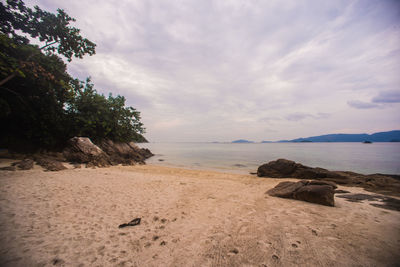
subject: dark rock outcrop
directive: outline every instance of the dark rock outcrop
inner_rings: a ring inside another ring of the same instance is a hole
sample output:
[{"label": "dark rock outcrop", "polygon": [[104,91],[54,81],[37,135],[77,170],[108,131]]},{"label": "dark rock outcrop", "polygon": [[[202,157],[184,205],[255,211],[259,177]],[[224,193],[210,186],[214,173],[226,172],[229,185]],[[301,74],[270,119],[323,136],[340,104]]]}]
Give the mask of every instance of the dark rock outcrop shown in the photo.
[{"label": "dark rock outcrop", "polygon": [[345,171],[331,171],[321,168],[314,168],[306,166],[296,162],[284,159],[279,159],[262,165],[258,168],[257,173],[259,177],[282,178],[314,179],[333,182],[341,185],[362,187],[368,190],[381,193],[400,195],[400,182],[399,180],[388,175],[378,174],[365,175],[357,173]]},{"label": "dark rock outcrop", "polygon": [[101,141],[98,145],[93,144],[89,138],[85,137],[74,137],[69,140],[67,148],[65,148],[63,153],[66,159],[67,160],[74,163],[84,163],[88,167],[94,167],[92,166],[102,167],[121,164],[125,165],[144,164],[144,160],[154,155],[147,149],[141,149],[132,142],[128,143],[116,143],[110,140]]},{"label": "dark rock outcrop", "polygon": [[111,165],[111,161],[108,155],[96,145],[92,143],[90,139],[86,137],[73,137],[68,142],[68,146],[64,149],[63,154],[67,161],[79,163],[83,163],[91,165],[103,167]]},{"label": "dark rock outcrop", "polygon": [[337,188],[335,184],[329,182],[317,181],[307,181],[303,180],[298,182],[281,182],[275,187],[266,192],[270,195],[278,197],[295,199],[318,204],[329,206],[334,206],[334,190]]},{"label": "dark rock outcrop", "polygon": [[115,143],[110,140],[105,140],[99,143],[99,147],[108,155],[112,164],[117,164],[132,165],[136,163],[144,164],[144,160],[154,155],[147,149],[142,149],[137,146],[132,142],[128,143]]}]

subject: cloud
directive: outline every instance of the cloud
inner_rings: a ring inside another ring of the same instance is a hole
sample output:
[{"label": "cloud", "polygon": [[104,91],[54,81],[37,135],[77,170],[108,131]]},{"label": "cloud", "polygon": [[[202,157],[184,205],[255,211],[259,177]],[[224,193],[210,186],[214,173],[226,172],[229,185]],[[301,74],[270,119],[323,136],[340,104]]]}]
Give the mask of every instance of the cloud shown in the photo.
[{"label": "cloud", "polygon": [[379,105],[367,102],[357,101],[359,100],[355,100],[353,101],[349,101],[347,102],[349,106],[350,106],[357,109],[368,109],[377,108],[381,107]]},{"label": "cloud", "polygon": [[314,114],[305,113],[297,112],[299,113],[294,113],[288,114],[285,118],[289,121],[300,121],[308,118],[317,119],[326,119],[330,117],[330,114],[326,113],[318,113],[314,115]]},{"label": "cloud", "polygon": [[[126,96],[128,104],[141,111],[149,140],[164,141],[221,141],[243,138],[256,140],[291,139],[300,136],[310,136],[340,129],[357,127],[361,132],[370,132],[372,119],[366,123],[362,116],[385,117],[387,120],[374,120],[373,129],[393,129],[399,126],[399,106],[389,105],[384,109],[374,109],[386,103],[399,103],[398,86],[400,82],[400,52],[399,1],[349,1],[345,0],[331,1],[207,1],[150,0],[142,1],[121,0],[117,3],[104,0],[70,1],[26,0],[29,5],[35,4],[53,11],[58,7],[65,9],[68,14],[77,19],[76,26],[81,29],[83,35],[96,43],[97,54],[68,64],[68,71],[81,78],[91,76],[97,90],[106,94],[110,91]],[[372,99],[372,102],[351,101],[345,102],[349,99]],[[267,131],[265,124],[273,124],[275,131]],[[353,108],[364,109],[363,114],[356,113]]]},{"label": "cloud", "polygon": [[372,99],[372,102],[377,103],[400,103],[400,90],[396,91],[386,91],[380,92],[377,96]]}]

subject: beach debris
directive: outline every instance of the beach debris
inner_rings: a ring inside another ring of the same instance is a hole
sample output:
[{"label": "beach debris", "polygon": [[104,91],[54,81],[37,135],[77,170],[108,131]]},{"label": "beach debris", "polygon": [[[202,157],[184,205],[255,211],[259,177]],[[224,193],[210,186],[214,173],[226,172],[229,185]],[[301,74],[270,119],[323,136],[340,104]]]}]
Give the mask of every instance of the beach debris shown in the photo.
[{"label": "beach debris", "polygon": [[141,220],[141,218],[136,218],[134,219],[128,223],[125,223],[118,226],[118,228],[122,228],[130,226],[135,226],[140,224]]},{"label": "beach debris", "polygon": [[311,181],[304,180],[297,182],[282,182],[273,188],[265,192],[271,196],[284,198],[288,198],[329,206],[334,206],[334,190],[336,189],[336,185],[334,183],[321,181]]},{"label": "beach debris", "polygon": [[164,246],[168,243],[166,241],[162,241],[160,244],[160,246]]},{"label": "beach debris", "polygon": [[234,248],[229,251],[229,252],[234,254],[238,254],[239,252],[240,251],[236,248]]},{"label": "beach debris", "polygon": [[368,190],[380,193],[400,195],[400,175],[376,174],[367,175],[346,171],[330,171],[326,169],[309,167],[293,161],[285,159],[279,159],[274,161],[271,161],[258,167],[257,176],[261,177],[278,178],[289,178],[310,179],[327,181],[342,185],[362,187]]},{"label": "beach debris", "polygon": [[163,159],[158,159],[158,161],[162,161],[161,162],[165,160]]}]

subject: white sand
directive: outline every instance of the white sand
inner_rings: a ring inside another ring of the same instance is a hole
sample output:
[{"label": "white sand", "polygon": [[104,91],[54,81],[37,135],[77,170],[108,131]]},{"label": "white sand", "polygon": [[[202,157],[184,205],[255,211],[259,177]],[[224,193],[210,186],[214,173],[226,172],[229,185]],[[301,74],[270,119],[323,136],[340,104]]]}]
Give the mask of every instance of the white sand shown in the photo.
[{"label": "white sand", "polygon": [[[329,207],[298,201],[267,196],[264,192],[284,180],[260,178],[254,176],[179,169],[146,165],[142,166],[66,170],[58,172],[45,172],[38,168],[28,171],[0,172],[0,266],[120,266],[373,266],[394,266],[400,262],[400,212],[373,207],[366,202],[354,203],[336,197],[336,207]],[[142,217],[141,225],[119,229],[117,225],[128,222],[137,217]],[[359,188],[342,188],[355,192],[364,192]]]}]

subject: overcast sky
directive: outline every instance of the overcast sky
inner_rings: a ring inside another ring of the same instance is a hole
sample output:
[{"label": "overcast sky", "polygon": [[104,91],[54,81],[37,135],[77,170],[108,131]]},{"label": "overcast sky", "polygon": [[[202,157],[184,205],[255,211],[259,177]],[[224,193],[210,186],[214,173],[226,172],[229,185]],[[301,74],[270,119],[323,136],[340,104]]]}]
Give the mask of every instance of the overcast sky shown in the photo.
[{"label": "overcast sky", "polygon": [[128,105],[140,110],[147,132],[144,136],[152,142],[175,141],[229,141],[241,138],[255,141],[289,139],[332,133],[368,133],[400,129],[400,1],[394,0],[327,1],[315,0],[258,1],[254,0],[233,1],[223,0],[218,1],[198,0],[189,1],[167,0],[142,1],[124,0],[115,1],[103,0],[28,0],[28,6],[38,5],[45,10],[54,12],[58,8],[62,8],[71,16],[77,19],[75,26],[81,29],[83,35],[97,44],[96,55],[74,60],[68,64],[68,70],[72,75],[81,79],[91,76],[97,90],[105,95],[109,93],[125,95]]}]

